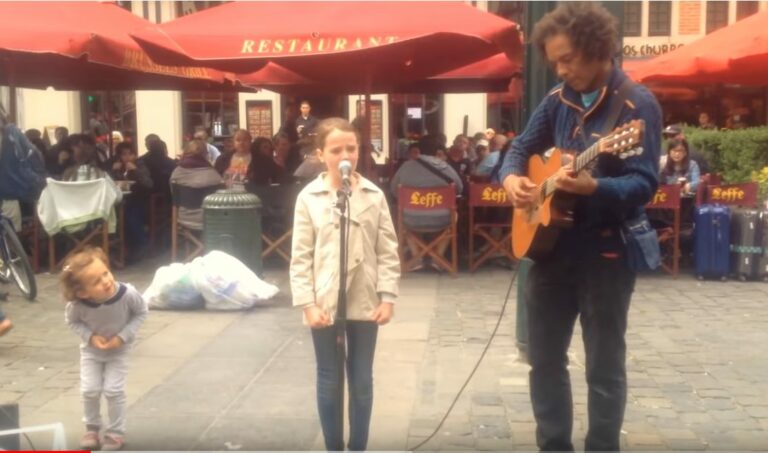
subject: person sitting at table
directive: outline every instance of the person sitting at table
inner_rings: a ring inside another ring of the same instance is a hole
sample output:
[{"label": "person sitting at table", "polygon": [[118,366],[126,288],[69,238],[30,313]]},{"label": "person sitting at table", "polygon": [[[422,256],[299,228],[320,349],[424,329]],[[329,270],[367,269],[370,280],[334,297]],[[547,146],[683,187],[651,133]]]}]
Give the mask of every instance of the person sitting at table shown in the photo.
[{"label": "person sitting at table", "polygon": [[287,134],[281,134],[279,133],[273,137],[274,151],[274,159],[277,164],[284,169],[285,172],[289,174],[293,174],[302,162],[302,157],[300,153],[300,149],[292,144]]},{"label": "person sitting at table", "polygon": [[80,134],[70,135],[70,146],[73,152],[73,159],[74,163],[65,170],[62,176],[62,181],[88,181],[101,178],[105,178],[109,186],[115,193],[117,202],[122,201],[122,192],[111,177],[99,167],[99,163],[96,156],[96,145],[94,140],[90,135]]},{"label": "person sitting at table", "polygon": [[287,173],[285,168],[280,166],[275,160],[274,155],[274,147],[271,140],[265,137],[258,137],[252,144],[250,149],[252,157],[252,161],[251,166],[248,171],[248,180],[251,185],[255,186],[285,183],[292,179],[292,173]]},{"label": "person sitting at table", "polygon": [[125,229],[127,244],[127,262],[135,262],[139,260],[146,254],[148,242],[148,235],[145,226],[147,222],[149,202],[153,183],[149,171],[144,162],[139,160],[138,156],[131,143],[123,141],[115,147],[116,158],[109,173],[116,181],[125,194],[131,193],[125,200]]},{"label": "person sitting at table", "polygon": [[145,139],[145,145],[148,151],[138,161],[145,165],[148,170],[153,183],[152,189],[152,193],[159,193],[164,195],[170,200],[169,178],[176,166],[175,161],[169,157],[167,145],[160,137],[155,134],[148,134]]},{"label": "person sitting at table", "polygon": [[[122,202],[123,197],[123,193],[108,173],[101,169],[97,154],[96,143],[92,136],[85,134],[74,134],[69,136],[69,140],[72,151],[72,159],[74,163],[63,172],[61,180],[66,182],[91,181],[103,178],[110,190],[114,192],[115,196],[115,204]],[[114,208],[108,220],[108,231],[113,234],[116,231],[117,219]],[[84,230],[89,222],[82,223],[68,226],[66,229],[69,233],[75,233]],[[55,246],[59,249],[64,244],[60,242]]]},{"label": "person sitting at table", "polygon": [[[186,143],[184,147],[183,154],[178,166],[174,170],[170,178],[170,183],[185,187],[197,189],[211,187],[223,187],[224,182],[220,174],[209,164],[207,143],[199,139],[195,139]],[[199,230],[203,227],[203,208],[188,208],[180,205],[178,215],[178,222],[188,228]]]},{"label": "person sitting at table", "polygon": [[253,161],[253,154],[251,144],[252,138],[249,132],[244,129],[238,129],[234,135],[234,153],[222,154],[216,161],[215,168],[223,178],[227,189],[236,186],[244,186]]},{"label": "person sitting at table", "polygon": [[667,145],[667,157],[665,165],[661,168],[660,179],[664,184],[681,184],[683,196],[693,196],[695,193],[700,181],[700,170],[698,164],[690,158],[688,141],[681,139],[671,139]]},{"label": "person sitting at table", "polygon": [[135,192],[145,189],[150,189],[154,186],[148,169],[143,161],[139,161],[137,153],[133,148],[132,144],[128,142],[121,142],[115,147],[116,159],[110,171],[110,176],[117,181],[129,181],[134,183],[128,190]]},{"label": "person sitting at table", "polygon": [[[400,185],[411,187],[444,187],[450,183],[454,184],[457,196],[461,196],[464,185],[461,178],[450,165],[434,156],[438,148],[429,146],[419,150],[415,157],[405,162],[397,171],[389,183],[392,196],[397,198]],[[407,228],[421,231],[417,234],[429,242],[441,231],[458,219],[452,218],[449,209],[437,211],[424,211],[405,209],[403,216],[403,223]],[[444,257],[450,243],[450,238],[445,238],[436,247],[437,252]],[[416,254],[419,249],[415,240],[409,237],[406,242],[412,255]],[[422,269],[426,263],[439,271],[437,266],[425,257],[421,264],[417,264],[408,271]]]}]

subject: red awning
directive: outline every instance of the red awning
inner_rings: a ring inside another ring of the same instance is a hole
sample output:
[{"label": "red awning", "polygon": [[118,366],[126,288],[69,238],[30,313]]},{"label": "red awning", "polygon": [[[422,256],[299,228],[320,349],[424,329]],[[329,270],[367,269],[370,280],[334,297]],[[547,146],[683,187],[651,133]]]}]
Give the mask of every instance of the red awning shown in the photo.
[{"label": "red awning", "polygon": [[[494,56],[472,64],[431,77],[397,85],[385,82],[382,86],[371,85],[371,92],[416,93],[509,92],[511,79],[520,75],[521,68],[510,61],[503,52]],[[318,82],[271,62],[262,69],[249,74],[237,74],[238,81],[244,85],[267,89],[283,93],[304,94],[359,94],[341,81],[335,84]],[[517,92],[514,97],[520,97]],[[520,88],[518,83],[515,87]]]},{"label": "red awning", "polygon": [[155,61],[165,64],[203,65],[240,73],[256,71],[263,68],[270,61],[322,85],[331,86],[344,85],[351,92],[392,91],[384,88],[424,79],[491,57],[503,50],[515,63],[520,64],[522,47],[517,25],[500,17],[482,11],[460,2],[232,2],[138,31],[131,34]]},{"label": "red awning", "polygon": [[717,83],[740,84],[762,86],[768,84],[768,79],[765,75],[768,68],[768,10],[755,14],[714,32],[673,51],[641,63],[637,63],[631,72],[632,78],[641,82],[692,84],[710,84]]},{"label": "red awning", "polygon": [[114,90],[137,89],[211,89],[234,88],[222,72],[200,67],[183,67],[165,66],[154,63],[129,35],[130,31],[146,27],[151,23],[114,4],[97,2],[0,2],[0,84],[32,88],[45,88],[51,86],[57,89],[109,89]]}]

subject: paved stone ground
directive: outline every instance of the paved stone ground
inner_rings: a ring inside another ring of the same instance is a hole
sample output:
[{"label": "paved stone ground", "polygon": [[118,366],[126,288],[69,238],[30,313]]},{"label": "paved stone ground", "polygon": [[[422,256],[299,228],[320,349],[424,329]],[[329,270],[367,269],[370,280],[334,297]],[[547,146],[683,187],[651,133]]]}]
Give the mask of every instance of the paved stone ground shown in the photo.
[{"label": "paved stone ground", "polygon": [[[311,339],[297,312],[290,308],[288,294],[282,294],[269,304],[247,312],[228,313],[152,311],[139,336],[129,377],[129,450],[282,450],[323,449],[314,401],[314,369]],[[676,280],[661,275],[640,278],[630,313],[628,370],[630,390],[622,443],[626,450],[762,450],[768,446],[768,283],[699,282],[686,275]],[[376,393],[370,449],[394,450],[412,447],[430,435],[476,362],[498,319],[511,272],[488,267],[474,275],[462,274],[457,279],[431,273],[413,274],[404,279],[395,322],[381,330],[376,362]],[[41,290],[37,303],[27,303],[12,291],[10,301],[2,306],[17,327],[0,341],[0,402],[19,402],[22,426],[63,422],[69,447],[75,447],[82,432],[78,384],[78,339],[66,328],[54,277],[43,274],[37,277]],[[431,450],[535,450],[534,425],[528,398],[527,365],[520,361],[514,342],[515,309],[514,291],[500,330],[478,371],[439,433],[423,448]],[[587,424],[583,353],[578,326],[570,352],[576,416],[574,442],[581,449]],[[152,262],[118,272],[118,278],[146,288],[156,267]],[[265,275],[287,292],[286,271],[273,269]],[[29,437],[37,449],[50,447],[50,434],[36,434]]]}]

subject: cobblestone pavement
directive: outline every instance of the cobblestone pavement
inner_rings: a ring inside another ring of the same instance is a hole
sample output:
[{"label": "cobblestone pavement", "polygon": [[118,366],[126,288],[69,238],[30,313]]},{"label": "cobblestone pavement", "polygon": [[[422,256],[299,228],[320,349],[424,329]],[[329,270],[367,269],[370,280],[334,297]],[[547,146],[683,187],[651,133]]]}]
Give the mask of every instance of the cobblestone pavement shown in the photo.
[{"label": "cobblestone pavement", "polygon": [[[314,369],[311,339],[284,293],[269,304],[247,312],[152,312],[141,331],[129,377],[129,418],[128,449],[193,450],[323,449],[314,403]],[[639,278],[631,309],[628,342],[629,395],[622,442],[626,450],[767,450],[768,446],[768,283],[699,282],[686,275],[676,280],[660,275]],[[462,274],[457,278],[431,273],[415,273],[404,278],[395,322],[381,330],[376,361],[376,397],[369,449],[411,448],[432,433],[477,360],[499,316],[511,272],[487,267],[474,275]],[[10,301],[1,305],[17,327],[0,341],[0,403],[18,402],[23,426],[63,422],[69,447],[75,447],[82,432],[78,384],[78,340],[63,324],[63,306],[57,295],[55,278],[41,273],[39,301],[28,304],[12,290]],[[431,450],[535,450],[534,424],[528,398],[527,365],[521,361],[514,342],[515,304],[514,290],[501,327],[483,363],[439,433],[423,448]],[[578,326],[570,352],[575,408],[574,443],[581,449],[587,424],[583,353]],[[143,289],[148,285],[156,266],[148,263],[118,272],[118,277]],[[285,270],[267,270],[267,277],[287,292]],[[38,449],[50,447],[50,435],[38,434],[29,437]]]},{"label": "cobblestone pavement", "polygon": [[[623,448],[631,450],[759,450],[768,448],[768,355],[766,349],[768,314],[768,283],[698,282],[688,275],[676,280],[660,276],[645,276],[639,279],[631,307],[628,340],[628,366],[629,394],[623,433]],[[431,432],[435,419],[451,401],[456,389],[475,363],[498,317],[507,278],[500,272],[485,272],[470,279],[442,280],[421,378],[421,395],[414,408],[409,446]],[[478,373],[435,443],[442,449],[535,449],[534,423],[528,395],[527,365],[520,361],[514,346],[514,306],[512,302],[512,309]],[[570,351],[575,410],[574,440],[577,448],[582,448],[587,426],[583,351],[578,323]]]}]

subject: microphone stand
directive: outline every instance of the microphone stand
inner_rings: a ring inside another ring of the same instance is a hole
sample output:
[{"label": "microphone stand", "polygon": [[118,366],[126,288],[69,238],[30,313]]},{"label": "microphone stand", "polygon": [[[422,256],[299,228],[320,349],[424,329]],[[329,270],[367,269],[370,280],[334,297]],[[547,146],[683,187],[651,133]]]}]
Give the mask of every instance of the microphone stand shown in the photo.
[{"label": "microphone stand", "polygon": [[338,385],[337,404],[337,422],[338,431],[337,435],[342,443],[336,447],[340,451],[344,450],[344,399],[346,352],[346,331],[347,297],[346,287],[348,266],[348,251],[347,236],[348,224],[345,214],[349,205],[349,198],[351,194],[348,180],[344,180],[342,189],[337,191],[337,197],[336,206],[340,212],[339,225],[340,239],[339,270],[339,290],[335,323],[336,331],[336,350]]}]

